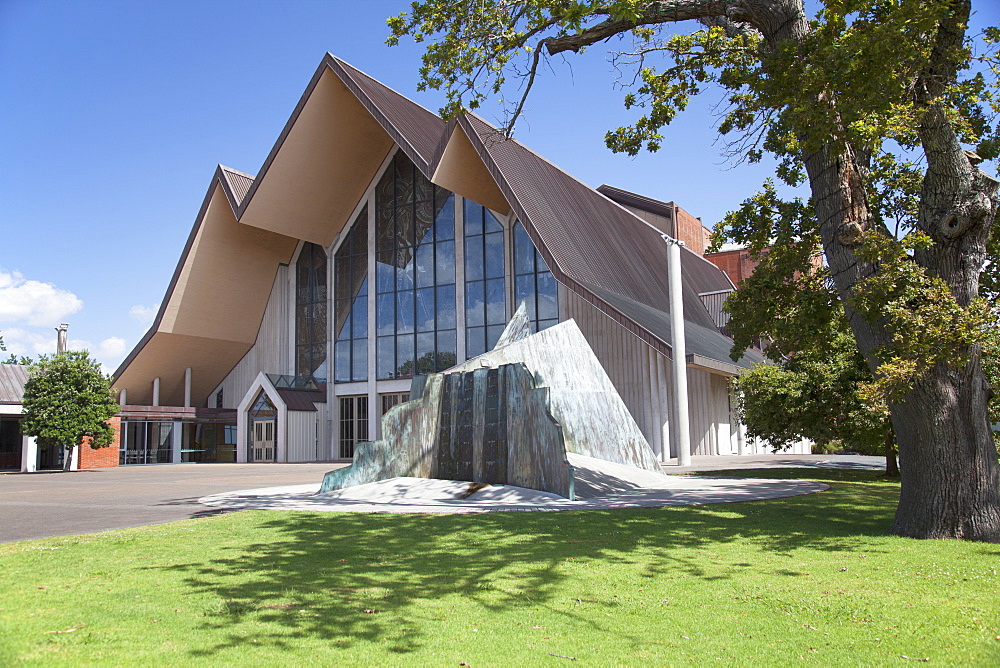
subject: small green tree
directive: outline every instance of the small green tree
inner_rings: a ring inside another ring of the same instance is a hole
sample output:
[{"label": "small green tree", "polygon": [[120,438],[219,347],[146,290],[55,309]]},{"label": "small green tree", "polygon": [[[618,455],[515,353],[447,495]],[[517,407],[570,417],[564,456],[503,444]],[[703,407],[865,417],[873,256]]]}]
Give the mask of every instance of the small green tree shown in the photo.
[{"label": "small green tree", "polygon": [[800,352],[775,364],[758,364],[736,380],[740,414],[750,436],[764,439],[779,449],[804,437],[822,445],[838,441],[846,448],[868,454],[884,453],[886,457],[886,475],[899,476],[892,428],[885,403],[872,403],[863,390],[875,380],[849,334],[843,332],[823,346]]},{"label": "small green tree", "polygon": [[98,363],[85,351],[68,351],[57,354],[51,358],[42,358],[32,366],[24,389],[22,430],[26,435],[35,437],[40,447],[60,447],[65,449],[64,471],[70,468],[74,449],[89,437],[91,447],[95,449],[110,446],[115,433],[107,421],[120,410],[110,383],[110,377],[103,374]]}]

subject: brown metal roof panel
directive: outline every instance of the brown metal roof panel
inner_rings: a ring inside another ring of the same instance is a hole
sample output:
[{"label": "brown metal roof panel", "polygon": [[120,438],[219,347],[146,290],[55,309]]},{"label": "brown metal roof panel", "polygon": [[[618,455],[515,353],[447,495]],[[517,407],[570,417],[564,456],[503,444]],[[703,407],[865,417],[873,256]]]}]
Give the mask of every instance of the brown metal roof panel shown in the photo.
[{"label": "brown metal roof panel", "polygon": [[595,189],[600,193],[620,204],[640,209],[658,215],[673,219],[673,210],[675,206],[673,202],[665,202],[605,184]]},{"label": "brown metal roof panel", "polygon": [[232,193],[234,197],[236,207],[242,202],[253,183],[254,177],[249,174],[235,170],[224,165],[219,165],[222,174],[229,189]]},{"label": "brown metal roof panel", "polygon": [[[670,312],[653,308],[596,286],[586,286],[597,296],[608,303],[624,315],[652,333],[669,345],[672,345]],[[730,353],[734,341],[720,333],[714,325],[708,326],[692,322],[685,317],[685,344],[687,354],[697,355],[728,364],[733,364]],[[763,361],[763,357],[755,351],[747,351],[736,365],[742,368],[749,368],[753,363]]]},{"label": "brown metal roof panel", "polygon": [[733,290],[734,286],[726,274],[713,263],[689,249],[682,247],[682,267],[685,278],[698,294],[728,290]]},{"label": "brown metal roof panel", "polygon": [[363,72],[336,57],[331,56],[331,67],[394,139],[427,176],[440,143],[446,126],[445,122],[433,113],[389,88]]},{"label": "brown metal roof panel", "polygon": [[[636,232],[643,237],[644,223],[513,140],[504,141],[499,138],[496,130],[477,117],[468,115],[468,120],[490,162],[515,211],[531,235],[553,271],[567,273],[580,280],[604,286],[617,291],[640,292],[645,299],[652,299],[659,287],[655,280],[639,286],[634,274],[646,276],[655,275],[650,249],[636,248],[622,233]],[[655,246],[663,247],[657,237]]]},{"label": "brown metal roof panel", "polygon": [[0,364],[0,403],[13,404],[18,404],[22,402],[23,398],[24,385],[28,378],[28,366],[24,365]]},{"label": "brown metal roof panel", "polygon": [[285,403],[288,410],[316,412],[316,408],[315,403],[326,403],[326,397],[324,392],[316,390],[307,390],[284,388],[276,388],[279,395]]},{"label": "brown metal roof panel", "polygon": [[[488,167],[497,172],[498,181],[535,244],[558,279],[597,286],[657,309],[666,309],[669,302],[665,268],[667,252],[659,231],[515,141],[503,141],[494,128],[481,119],[470,115],[467,120],[470,131],[475,132]],[[705,280],[689,281],[686,275],[684,289],[685,319],[705,327],[714,328],[714,322],[698,297],[697,285]],[[717,268],[705,262],[711,270],[721,274]],[[699,275],[705,268],[694,264]]]}]

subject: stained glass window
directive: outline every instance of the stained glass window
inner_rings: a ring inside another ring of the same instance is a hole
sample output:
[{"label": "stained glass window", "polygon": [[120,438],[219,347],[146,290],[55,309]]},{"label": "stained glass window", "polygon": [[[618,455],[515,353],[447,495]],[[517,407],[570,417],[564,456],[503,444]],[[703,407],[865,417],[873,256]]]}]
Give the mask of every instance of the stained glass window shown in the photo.
[{"label": "stained glass window", "polygon": [[398,152],[378,184],[375,191],[376,219],[376,379],[400,378],[443,370],[457,363],[457,329],[455,299],[455,252],[454,195],[430,183],[402,152]]},{"label": "stained glass window", "polygon": [[336,252],[334,269],[335,323],[334,328],[335,350],[335,382],[367,381],[368,337],[368,312],[367,308],[368,288],[367,262],[368,242],[368,209],[366,205],[355,220],[348,234]]},{"label": "stained glass window", "polygon": [[327,378],[327,365],[326,336],[327,328],[326,253],[322,246],[306,242],[301,250],[296,267],[296,376],[311,376],[324,383]]},{"label": "stained glass window", "polygon": [[470,358],[492,349],[504,329],[506,321],[505,257],[503,227],[493,214],[486,208],[466,198],[464,207],[465,231],[465,298],[466,320],[466,355]]}]

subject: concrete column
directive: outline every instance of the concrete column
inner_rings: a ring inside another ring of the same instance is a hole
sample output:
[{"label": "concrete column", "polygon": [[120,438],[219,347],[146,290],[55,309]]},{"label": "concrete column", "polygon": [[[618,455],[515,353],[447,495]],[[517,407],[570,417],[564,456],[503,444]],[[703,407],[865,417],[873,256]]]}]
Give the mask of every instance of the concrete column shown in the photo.
[{"label": "concrete column", "polygon": [[181,421],[174,420],[171,432],[171,463],[181,463],[181,454],[183,439],[183,426]]},{"label": "concrete column", "polygon": [[69,455],[71,457],[70,468],[71,471],[79,470],[79,464],[80,450],[83,445],[78,445],[72,449]]},{"label": "concrete column", "polygon": [[685,328],[683,314],[683,298],[681,268],[681,247],[684,242],[665,235],[661,235],[668,245],[668,281],[671,317],[673,386],[674,394],[675,431],[679,467],[690,465],[691,458],[686,360]]},{"label": "concrete column", "polygon": [[739,423],[736,424],[737,434],[738,456],[748,455],[746,445],[745,428],[743,424]]},{"label": "concrete column", "polygon": [[[377,384],[377,338],[376,315],[376,288],[377,268],[375,251],[377,234],[374,197],[369,198],[368,217],[368,250],[367,263],[369,282],[367,305],[368,313],[368,357],[367,361],[368,431],[369,441],[379,438],[380,427]],[[333,433],[332,444],[334,457],[339,458],[340,450],[339,427],[339,405],[338,407],[338,421],[332,428]]]},{"label": "concrete column", "polygon": [[160,377],[153,378],[152,403],[153,406],[160,406]]},{"label": "concrete column", "polygon": [[461,362],[467,359],[466,342],[465,300],[464,241],[465,237],[464,228],[464,198],[456,194],[454,197],[455,241],[456,296],[457,353],[457,360]]},{"label": "concrete column", "polygon": [[35,472],[37,469],[37,462],[38,452],[36,439],[22,434],[22,451],[21,472]]},{"label": "concrete column", "polygon": [[120,391],[119,400],[120,406],[123,410],[127,403],[127,392],[125,388]]},{"label": "concrete column", "polygon": [[191,408],[191,391],[192,369],[189,367],[185,369],[184,384],[184,408]]},{"label": "concrete column", "polygon": [[236,454],[236,461],[239,463],[247,463],[247,453],[250,422],[248,418],[246,410],[239,410],[237,417]]}]

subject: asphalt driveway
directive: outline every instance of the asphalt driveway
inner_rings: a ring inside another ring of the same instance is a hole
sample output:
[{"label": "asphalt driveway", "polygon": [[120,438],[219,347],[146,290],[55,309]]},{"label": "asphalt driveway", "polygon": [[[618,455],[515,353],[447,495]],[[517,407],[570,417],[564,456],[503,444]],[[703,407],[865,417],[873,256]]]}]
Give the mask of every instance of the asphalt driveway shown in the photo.
[{"label": "asphalt driveway", "polygon": [[0,474],[0,542],[6,542],[92,532],[168,522],[220,513],[196,502],[205,495],[247,489],[321,482],[325,472],[344,465],[328,462],[296,464],[183,464],[121,467],[70,472],[18,473]]},{"label": "asphalt driveway", "polygon": [[[161,523],[216,514],[228,511],[199,504],[198,499],[210,495],[259,488],[319,484],[327,471],[348,465],[342,462],[284,464],[191,464],[135,466],[68,472],[14,473],[0,474],[0,543],[101,531]],[[691,466],[677,467],[675,459],[663,465],[665,473],[678,473],[727,469],[785,467],[879,468],[885,459],[874,457],[817,455],[779,455],[746,456],[694,456]]]}]

